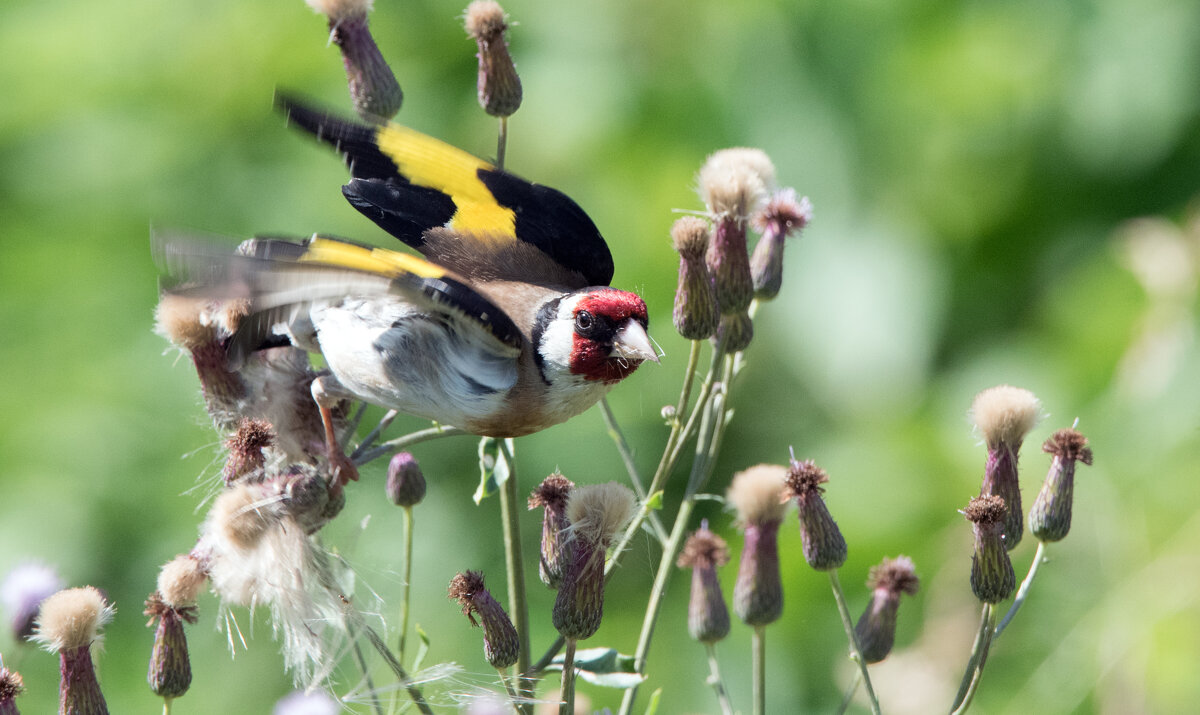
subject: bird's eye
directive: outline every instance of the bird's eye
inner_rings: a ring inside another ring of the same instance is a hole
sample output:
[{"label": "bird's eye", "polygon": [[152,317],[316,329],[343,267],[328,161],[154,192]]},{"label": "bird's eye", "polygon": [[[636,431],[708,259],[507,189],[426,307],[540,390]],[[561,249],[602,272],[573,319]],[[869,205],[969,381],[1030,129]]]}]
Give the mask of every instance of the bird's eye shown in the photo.
[{"label": "bird's eye", "polygon": [[581,310],[576,314],[575,321],[576,330],[582,334],[590,332],[595,327],[595,320],[593,316],[589,311]]}]

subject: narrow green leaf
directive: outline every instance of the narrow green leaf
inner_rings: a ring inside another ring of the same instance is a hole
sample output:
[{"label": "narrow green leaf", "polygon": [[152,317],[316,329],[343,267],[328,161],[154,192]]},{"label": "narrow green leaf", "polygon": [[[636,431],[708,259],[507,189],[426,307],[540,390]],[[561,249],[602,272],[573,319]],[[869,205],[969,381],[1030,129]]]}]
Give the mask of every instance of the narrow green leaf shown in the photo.
[{"label": "narrow green leaf", "polygon": [[651,510],[658,511],[662,510],[664,490],[660,490],[650,495],[646,502],[646,504]]}]

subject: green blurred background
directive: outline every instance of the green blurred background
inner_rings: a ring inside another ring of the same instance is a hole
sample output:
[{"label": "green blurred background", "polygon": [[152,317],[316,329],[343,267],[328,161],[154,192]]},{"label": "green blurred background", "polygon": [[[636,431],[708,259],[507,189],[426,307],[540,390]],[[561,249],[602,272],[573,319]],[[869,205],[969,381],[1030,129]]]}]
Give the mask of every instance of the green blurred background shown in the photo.
[{"label": "green blurred background", "polygon": [[[713,489],[721,490],[732,472],[761,461],[784,462],[790,445],[831,472],[827,500],[851,546],[842,577],[855,612],[864,606],[866,569],[887,554],[914,557],[924,589],[902,606],[897,653],[872,671],[886,712],[933,713],[949,705],[972,639],[977,610],[967,585],[971,532],[957,511],[977,490],[985,456],[964,415],[976,391],[1005,382],[1033,389],[1050,416],[1026,441],[1023,489],[1030,504],[1049,462],[1036,446],[1075,417],[1095,448],[1096,466],[1080,470],[1072,535],[1054,548],[1024,612],[993,650],[977,701],[977,713],[1190,712],[1200,697],[1200,519],[1196,512],[1200,354],[1196,341],[1200,223],[1187,207],[1200,192],[1200,4],[1183,0],[1039,2],[618,0],[601,3],[511,0],[512,44],[526,98],[511,124],[510,169],[568,192],[595,218],[617,257],[616,285],[644,293],[665,359],[634,374],[610,399],[648,473],[665,437],[658,410],[676,398],[687,348],[669,327],[676,263],[666,235],[678,209],[698,210],[693,176],[708,152],[729,145],[762,146],[775,160],[781,181],[813,199],[815,222],[788,250],[784,291],[761,315]],[[290,88],[349,112],[340,58],[319,18],[300,1],[7,0],[0,8],[0,575],[29,558],[54,564],[71,584],[103,587],[119,609],[97,662],[112,712],[155,712],[161,707],[143,680],[152,637],[140,612],[161,563],[192,546],[200,519],[196,504],[220,466],[192,369],[151,332],[157,280],[147,241],[152,226],[236,235],[325,231],[391,246],[392,241],[342,201],[340,162],[289,130],[270,105],[276,87]],[[473,505],[475,441],[459,437],[416,449],[431,483],[428,501],[417,509],[414,617],[432,636],[428,663],[456,661],[464,672],[429,687],[436,702],[493,683],[475,632],[443,595],[454,571],[482,567],[504,603],[498,504]],[[377,0],[372,26],[407,95],[399,120],[484,156],[494,151],[494,124],[475,104],[475,60],[454,2]],[[787,614],[767,635],[772,711],[832,711],[851,672],[826,579],[805,567],[793,518],[782,530]],[[291,686],[263,615],[236,614],[250,642],[231,659],[209,595],[189,633],[196,680],[174,712],[266,712]],[[326,538],[357,565],[360,585],[398,603],[400,513],[384,501],[382,464],[367,468]],[[685,637],[687,579],[678,574],[667,597],[642,697],[662,687],[662,713],[715,712],[702,650]],[[598,412],[517,442],[524,493],[556,467],[579,483],[625,478]],[[604,626],[588,644],[633,651],[657,550],[640,538],[610,585]],[[57,663],[1,635],[0,654],[26,678],[25,713],[52,712],[57,697]],[[749,633],[739,626],[719,648],[734,703],[749,710]],[[532,577],[535,655],[551,641],[550,594]],[[710,503],[704,513],[740,547],[729,516]],[[617,692],[580,685],[596,707],[616,705]],[[1035,545],[1028,538],[1012,555],[1022,574]],[[524,523],[530,555],[539,529],[533,514]],[[339,695],[357,685],[353,672],[342,672]]]}]

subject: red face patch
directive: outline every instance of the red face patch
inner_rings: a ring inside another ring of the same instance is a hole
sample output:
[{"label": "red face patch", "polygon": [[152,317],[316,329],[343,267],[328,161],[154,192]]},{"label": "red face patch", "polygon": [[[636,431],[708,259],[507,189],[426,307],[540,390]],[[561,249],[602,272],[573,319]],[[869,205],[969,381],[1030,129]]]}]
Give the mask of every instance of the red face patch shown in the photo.
[{"label": "red face patch", "polygon": [[615,289],[602,289],[588,294],[578,302],[575,312],[576,323],[571,356],[571,373],[582,375],[590,380],[612,383],[622,380],[634,371],[641,364],[640,360],[611,356],[616,334],[631,318],[645,327],[648,322],[647,308],[643,300],[635,294]]}]

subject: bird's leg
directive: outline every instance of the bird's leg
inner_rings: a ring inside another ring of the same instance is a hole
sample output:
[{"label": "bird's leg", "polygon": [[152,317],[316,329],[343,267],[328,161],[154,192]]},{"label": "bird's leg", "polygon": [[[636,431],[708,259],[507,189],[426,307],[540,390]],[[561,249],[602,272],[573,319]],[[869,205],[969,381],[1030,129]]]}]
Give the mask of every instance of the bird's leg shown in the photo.
[{"label": "bird's leg", "polygon": [[331,408],[342,398],[331,391],[326,382],[329,377],[317,377],[312,382],[311,389],[312,395],[318,407],[325,434],[327,457],[332,475],[331,490],[340,490],[349,480],[357,481],[359,477],[358,472],[351,459],[346,456],[338,441],[333,423]]}]

